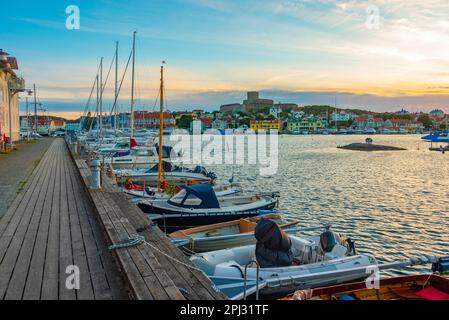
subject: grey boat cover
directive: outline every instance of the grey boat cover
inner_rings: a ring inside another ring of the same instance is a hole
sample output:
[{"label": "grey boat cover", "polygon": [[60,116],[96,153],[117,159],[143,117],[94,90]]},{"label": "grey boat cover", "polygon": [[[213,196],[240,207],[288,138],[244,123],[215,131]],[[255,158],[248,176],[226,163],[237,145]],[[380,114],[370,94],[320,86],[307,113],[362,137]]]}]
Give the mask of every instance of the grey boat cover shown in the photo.
[{"label": "grey boat cover", "polygon": [[257,240],[256,249],[256,258],[261,268],[281,267],[286,266],[292,266],[293,256],[291,248],[292,245],[289,236],[273,221],[269,219],[261,219],[258,223],[255,229],[255,236]]}]

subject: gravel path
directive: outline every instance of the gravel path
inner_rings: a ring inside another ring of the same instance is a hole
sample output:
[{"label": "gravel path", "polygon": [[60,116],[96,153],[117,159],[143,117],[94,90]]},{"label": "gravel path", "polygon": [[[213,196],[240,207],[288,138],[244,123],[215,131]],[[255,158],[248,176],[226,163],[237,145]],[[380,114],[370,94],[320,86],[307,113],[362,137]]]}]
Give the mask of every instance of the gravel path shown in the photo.
[{"label": "gravel path", "polygon": [[26,182],[31,173],[38,163],[44,153],[48,149],[54,138],[42,138],[34,143],[22,143],[17,146],[18,150],[14,151],[9,154],[0,154],[0,218],[4,215],[16,196],[20,189]]}]

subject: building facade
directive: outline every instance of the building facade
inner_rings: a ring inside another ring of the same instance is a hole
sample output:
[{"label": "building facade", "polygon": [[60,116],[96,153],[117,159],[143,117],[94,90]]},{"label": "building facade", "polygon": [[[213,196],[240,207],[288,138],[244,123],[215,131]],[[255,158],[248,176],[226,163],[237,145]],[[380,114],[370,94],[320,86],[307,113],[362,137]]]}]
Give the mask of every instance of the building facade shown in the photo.
[{"label": "building facade", "polygon": [[25,84],[24,80],[16,75],[15,70],[18,70],[17,60],[13,57],[9,57],[8,54],[0,49],[0,144],[2,144],[5,139],[12,142],[20,140],[20,124],[19,93],[25,90]]},{"label": "building facade", "polygon": [[257,132],[260,130],[267,130],[265,131],[272,130],[279,130],[279,132],[282,128],[282,122],[278,120],[251,120],[250,125],[250,129],[255,132]]},{"label": "building facade", "polygon": [[[154,112],[138,111],[134,113],[134,126],[137,128],[153,128],[151,129],[159,128],[160,124],[160,112]],[[175,119],[169,112],[164,112],[163,116],[164,120],[164,127],[171,128],[175,127],[176,123]]]}]

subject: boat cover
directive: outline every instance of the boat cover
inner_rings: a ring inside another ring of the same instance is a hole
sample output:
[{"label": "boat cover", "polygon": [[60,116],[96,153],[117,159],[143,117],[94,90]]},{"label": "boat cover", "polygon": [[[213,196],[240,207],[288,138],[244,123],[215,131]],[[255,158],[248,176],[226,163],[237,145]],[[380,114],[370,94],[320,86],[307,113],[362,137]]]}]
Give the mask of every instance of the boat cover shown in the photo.
[{"label": "boat cover", "polygon": [[256,249],[256,258],[261,268],[266,268],[288,266],[292,266],[293,256],[291,248],[292,244],[288,235],[273,221],[269,219],[261,219],[256,226],[255,231],[255,236],[257,240]]},{"label": "boat cover", "polygon": [[[191,186],[185,186],[184,189],[187,192],[182,202],[179,204],[174,203],[169,200],[172,205],[183,207],[189,207],[202,209],[215,208],[220,208],[218,200],[212,186],[207,183],[200,184]],[[185,205],[184,203],[187,198],[192,195],[193,195],[202,200],[199,205]]]}]

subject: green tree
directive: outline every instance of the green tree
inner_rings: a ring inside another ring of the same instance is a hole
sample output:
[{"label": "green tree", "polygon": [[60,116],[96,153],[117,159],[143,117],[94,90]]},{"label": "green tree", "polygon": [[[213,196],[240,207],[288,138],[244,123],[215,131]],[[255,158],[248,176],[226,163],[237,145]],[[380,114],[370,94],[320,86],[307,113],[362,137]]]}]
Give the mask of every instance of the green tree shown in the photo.
[{"label": "green tree", "polygon": [[190,115],[182,115],[178,120],[177,118],[176,124],[178,128],[187,129],[191,128],[190,127],[191,122],[193,121],[193,117]]},{"label": "green tree", "polygon": [[428,115],[421,115],[417,120],[423,124],[426,129],[428,129],[432,127],[433,126],[433,122],[432,121]]}]

